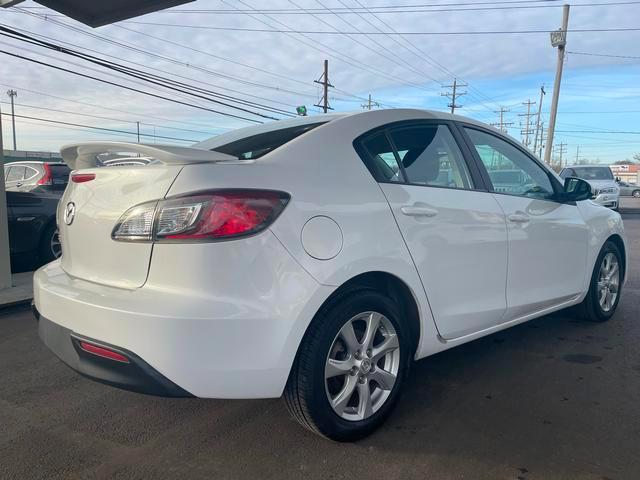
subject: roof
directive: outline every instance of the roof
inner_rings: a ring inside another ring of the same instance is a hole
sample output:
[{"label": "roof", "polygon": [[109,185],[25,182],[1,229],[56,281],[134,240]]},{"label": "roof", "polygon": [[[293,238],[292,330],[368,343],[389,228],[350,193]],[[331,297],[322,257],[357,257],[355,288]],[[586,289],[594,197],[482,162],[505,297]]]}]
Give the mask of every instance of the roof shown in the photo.
[{"label": "roof", "polygon": [[345,112],[296,117],[284,120],[273,121],[234,130],[218,135],[197,143],[192,146],[195,148],[209,149],[232,142],[239,139],[259,134],[295,126],[318,123],[326,123],[337,119],[355,116],[375,116],[389,110],[393,110],[397,113],[403,111],[409,114],[414,114],[419,113],[428,118],[439,120],[450,120],[474,124],[485,127],[489,126],[474,119],[439,111],[406,108],[408,109],[380,109],[368,111]]}]

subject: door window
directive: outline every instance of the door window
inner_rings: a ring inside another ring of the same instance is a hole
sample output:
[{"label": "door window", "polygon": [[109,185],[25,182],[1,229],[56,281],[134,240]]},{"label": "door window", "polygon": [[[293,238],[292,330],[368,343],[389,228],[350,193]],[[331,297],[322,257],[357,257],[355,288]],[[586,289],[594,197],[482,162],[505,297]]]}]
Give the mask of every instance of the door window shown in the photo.
[{"label": "door window", "polygon": [[24,176],[25,168],[24,166],[12,166],[6,179],[7,182],[12,182],[19,181],[23,180]]},{"label": "door window", "polygon": [[27,180],[34,178],[35,176],[39,174],[38,170],[35,169],[31,167],[25,167],[24,179]]},{"label": "door window", "polygon": [[540,199],[552,199],[556,195],[548,173],[530,157],[519,149],[507,142],[491,134],[471,128],[464,127],[488,173],[495,192]]},{"label": "door window", "polygon": [[392,129],[390,133],[409,184],[465,189],[473,189],[472,180],[461,152],[447,125],[437,125],[425,124]]}]

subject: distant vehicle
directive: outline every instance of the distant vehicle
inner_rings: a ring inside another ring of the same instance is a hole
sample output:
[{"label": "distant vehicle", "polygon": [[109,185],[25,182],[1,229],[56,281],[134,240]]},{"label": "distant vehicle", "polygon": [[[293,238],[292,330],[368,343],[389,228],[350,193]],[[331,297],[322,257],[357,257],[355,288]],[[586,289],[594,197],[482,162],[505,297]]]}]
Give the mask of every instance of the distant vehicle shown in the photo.
[{"label": "distant vehicle", "polygon": [[587,181],[592,186],[593,201],[599,204],[617,211],[619,206],[619,202],[620,190],[609,167],[600,165],[592,166],[581,165],[579,166],[565,167],[560,173],[561,178],[576,177]]},{"label": "distant vehicle", "polygon": [[6,191],[7,204],[10,251],[12,261],[37,260],[39,265],[47,263],[61,256],[61,250],[56,223],[56,209],[61,196],[49,193],[24,192]]},{"label": "distant vehicle", "polygon": [[[60,153],[74,172],[58,207],[63,256],[34,273],[34,307],[41,339],[63,361],[86,376],[116,387],[157,395],[210,398],[266,398],[283,396],[293,416],[310,430],[336,440],[356,440],[375,430],[397,402],[412,361],[573,305],[578,317],[603,322],[614,316],[626,274],[626,250],[621,215],[592,203],[591,187],[585,180],[570,177],[564,182],[517,141],[477,121],[440,112],[394,109],[348,114],[328,114],[278,121],[229,132],[191,147],[99,142],[68,145]],[[99,165],[99,156],[123,151],[153,159],[147,165]]]},{"label": "distant vehicle", "polygon": [[5,176],[5,191],[29,192],[33,191],[44,192],[48,192],[61,194],[67,186],[70,170],[66,164],[59,162],[25,161],[7,163],[4,168]]},{"label": "distant vehicle", "polygon": [[640,186],[627,183],[623,181],[618,181],[617,183],[620,190],[620,196],[632,196],[636,198],[640,198]]}]

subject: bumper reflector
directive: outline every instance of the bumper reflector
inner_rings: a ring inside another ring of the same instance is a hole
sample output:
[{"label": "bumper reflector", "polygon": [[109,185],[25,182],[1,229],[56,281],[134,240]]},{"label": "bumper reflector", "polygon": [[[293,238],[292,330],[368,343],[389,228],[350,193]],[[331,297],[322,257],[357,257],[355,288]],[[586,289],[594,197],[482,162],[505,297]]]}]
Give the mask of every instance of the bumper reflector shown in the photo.
[{"label": "bumper reflector", "polygon": [[83,341],[79,341],[80,348],[86,352],[93,354],[100,357],[116,361],[123,363],[130,363],[128,358],[121,354],[101,346],[96,345]]}]

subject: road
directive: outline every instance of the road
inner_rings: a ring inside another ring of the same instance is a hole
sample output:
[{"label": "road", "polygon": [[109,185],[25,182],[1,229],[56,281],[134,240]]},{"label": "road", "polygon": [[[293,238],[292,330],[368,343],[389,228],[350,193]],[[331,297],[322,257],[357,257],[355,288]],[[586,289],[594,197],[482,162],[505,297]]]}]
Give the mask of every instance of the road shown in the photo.
[{"label": "road", "polygon": [[640,479],[640,278],[637,260],[640,255],[640,201],[630,200],[624,215],[632,266],[618,311],[610,322],[603,324],[584,323],[560,314],[548,316],[417,362],[398,408],[383,428],[367,439],[353,444],[332,443],[303,430],[290,418],[280,400],[234,401],[155,398],[113,389],[81,378],[56,359],[39,341],[31,313],[24,309],[0,312],[0,479],[119,478],[296,479],[378,478],[383,479],[580,479],[609,480]]}]

